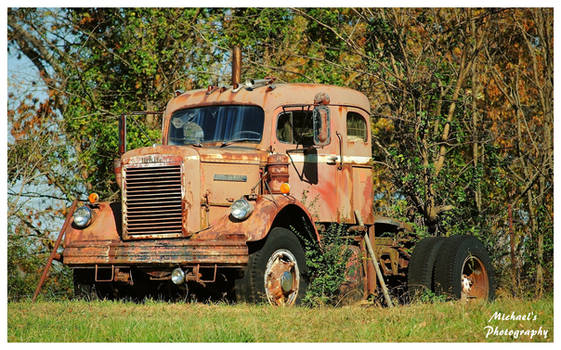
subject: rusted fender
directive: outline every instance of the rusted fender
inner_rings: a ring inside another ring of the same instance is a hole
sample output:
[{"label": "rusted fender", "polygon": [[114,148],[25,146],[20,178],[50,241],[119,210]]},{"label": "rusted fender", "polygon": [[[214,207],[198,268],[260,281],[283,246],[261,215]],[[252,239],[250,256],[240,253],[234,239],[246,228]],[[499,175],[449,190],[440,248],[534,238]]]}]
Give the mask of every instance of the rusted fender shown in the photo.
[{"label": "rusted fender", "polygon": [[246,220],[240,221],[233,218],[229,215],[224,216],[206,230],[200,232],[193,237],[193,239],[227,239],[242,235],[245,236],[247,241],[257,241],[266,237],[279,213],[290,206],[296,206],[307,218],[314,236],[319,242],[319,235],[315,226],[313,218],[304,205],[292,196],[274,195],[264,195],[258,197],[256,201],[251,203],[255,205],[253,212]]},{"label": "rusted fender", "polygon": [[[275,219],[280,212],[290,206],[297,207],[307,218],[311,224],[312,234],[319,240],[319,235],[316,228],[313,224],[314,220],[304,205],[292,196],[274,195],[258,196],[256,201],[251,203],[255,205],[253,213],[245,221],[238,221],[227,214],[207,229],[193,235],[191,239],[198,240],[244,239],[248,241],[257,241],[263,239],[269,232]],[[121,241],[119,233],[120,229],[117,225],[121,225],[120,212],[113,212],[109,202],[100,202],[92,211],[93,216],[92,224],[82,230],[71,226],[66,230],[63,247],[73,242],[82,241]]]},{"label": "rusted fender", "polygon": [[96,204],[94,208],[92,208],[92,223],[87,227],[83,229],[76,228],[71,225],[68,226],[65,235],[63,247],[68,245],[70,242],[81,241],[107,241],[120,240],[117,226],[115,218],[117,215],[118,224],[121,225],[120,212],[115,216],[109,202],[101,202]]}]

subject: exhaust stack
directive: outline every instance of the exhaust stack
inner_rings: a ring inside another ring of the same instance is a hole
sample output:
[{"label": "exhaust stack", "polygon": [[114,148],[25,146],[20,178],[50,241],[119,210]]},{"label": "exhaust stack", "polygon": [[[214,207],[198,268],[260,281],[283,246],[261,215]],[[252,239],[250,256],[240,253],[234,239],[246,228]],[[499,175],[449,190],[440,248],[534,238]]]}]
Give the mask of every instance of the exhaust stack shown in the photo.
[{"label": "exhaust stack", "polygon": [[239,46],[234,46],[232,52],[232,84],[233,88],[237,88],[239,85],[241,81],[241,51]]}]

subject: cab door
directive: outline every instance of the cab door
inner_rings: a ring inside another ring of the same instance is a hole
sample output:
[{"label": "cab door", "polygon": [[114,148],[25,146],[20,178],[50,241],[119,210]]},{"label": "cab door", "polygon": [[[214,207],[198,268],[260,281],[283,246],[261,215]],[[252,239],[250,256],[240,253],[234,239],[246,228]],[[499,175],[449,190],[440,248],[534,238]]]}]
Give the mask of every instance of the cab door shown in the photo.
[{"label": "cab door", "polygon": [[341,119],[344,120],[345,139],[343,150],[345,167],[348,174],[349,188],[348,189],[350,195],[351,207],[351,213],[354,215],[355,210],[360,217],[364,224],[372,224],[374,219],[373,214],[373,194],[372,171],[372,159],[371,136],[369,132],[369,114],[358,108],[349,107],[345,108],[344,115]]},{"label": "cab door", "polygon": [[340,216],[340,190],[337,183],[339,179],[337,166],[339,141],[333,131],[337,130],[334,122],[338,108],[331,106],[327,106],[330,114],[329,122],[331,131],[327,143],[323,146],[314,146],[313,121],[313,106],[281,107],[275,110],[273,134],[271,138],[273,152],[289,155],[289,183],[292,195],[306,206],[317,222],[336,222]]}]

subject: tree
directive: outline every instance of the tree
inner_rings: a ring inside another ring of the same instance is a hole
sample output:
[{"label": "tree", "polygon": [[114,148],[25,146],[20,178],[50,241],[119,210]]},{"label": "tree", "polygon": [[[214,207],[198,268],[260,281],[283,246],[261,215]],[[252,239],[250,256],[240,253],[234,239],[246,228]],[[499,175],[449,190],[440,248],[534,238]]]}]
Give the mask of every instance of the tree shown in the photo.
[{"label": "tree", "polygon": [[[243,75],[249,77],[275,76],[279,82],[310,82],[349,86],[367,94],[372,107],[375,198],[377,211],[414,221],[419,229],[435,235],[475,234],[491,245],[497,262],[514,270],[513,280],[533,281],[538,295],[552,286],[553,198],[553,79],[553,17],[551,9],[319,9],[247,8],[225,9],[39,9],[21,8],[8,10],[8,49],[29,59],[40,74],[45,99],[28,92],[12,94],[9,100],[10,139],[8,144],[9,218],[13,234],[44,237],[33,241],[47,250],[51,229],[38,224],[64,208],[61,204],[41,209],[27,199],[57,200],[68,205],[72,198],[96,190],[103,199],[116,200],[119,195],[111,166],[117,154],[117,117],[132,110],[161,111],[175,91],[229,84],[230,48],[240,44],[244,56]],[[131,147],[157,142],[160,136],[159,120],[153,115],[129,123]],[[513,210],[513,230],[509,230],[508,204]],[[510,253],[509,265],[502,259]]]},{"label": "tree", "polygon": [[[527,9],[512,12],[493,21],[492,42],[501,43],[509,43],[509,45],[490,45],[485,51],[487,65],[490,69],[492,88],[489,92],[488,100],[493,108],[495,122],[500,125],[497,137],[510,148],[506,152],[511,159],[505,170],[509,176],[509,185],[511,189],[507,199],[509,204],[526,215],[530,226],[526,237],[514,237],[516,250],[531,247],[525,258],[525,271],[534,271],[536,295],[542,295],[544,287],[544,267],[549,265],[552,257],[553,229],[552,205],[553,193],[553,60],[553,30],[552,26],[553,16],[551,9]],[[515,271],[521,271],[520,267],[513,262]]]}]

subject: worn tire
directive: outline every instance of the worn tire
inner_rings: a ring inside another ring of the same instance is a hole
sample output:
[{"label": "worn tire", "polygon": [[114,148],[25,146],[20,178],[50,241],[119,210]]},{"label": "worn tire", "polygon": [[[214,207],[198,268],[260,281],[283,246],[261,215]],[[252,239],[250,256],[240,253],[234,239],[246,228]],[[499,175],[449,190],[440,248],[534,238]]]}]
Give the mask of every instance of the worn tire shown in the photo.
[{"label": "worn tire", "polygon": [[416,244],[410,261],[408,267],[408,292],[410,297],[414,298],[419,296],[426,290],[434,291],[433,274],[435,263],[439,249],[446,238],[440,237],[429,237],[423,239]]},{"label": "worn tire", "polygon": [[115,299],[114,290],[112,285],[107,283],[102,284],[94,282],[94,273],[92,269],[73,269],[74,298],[81,299],[90,301],[104,299]]},{"label": "worn tire", "polygon": [[[237,300],[253,303],[258,303],[263,302],[278,305],[280,301],[285,300],[271,298],[271,293],[267,294],[265,287],[267,266],[273,264],[275,260],[282,261],[283,265],[285,260],[296,265],[288,272],[290,276],[295,276],[298,270],[298,283],[297,290],[293,292],[289,292],[286,296],[283,294],[282,298],[286,298],[286,302],[279,304],[288,305],[299,304],[307,290],[308,283],[307,268],[305,260],[305,253],[299,240],[292,232],[284,228],[277,227],[272,229],[261,246],[258,246],[254,251],[250,253],[248,264],[245,270],[242,278],[236,281],[235,288]],[[292,277],[293,285],[296,286],[296,278]]]},{"label": "worn tire", "polygon": [[463,275],[467,276],[467,281],[471,282],[469,293],[464,295],[467,298],[474,298],[494,300],[495,284],[494,273],[487,250],[480,240],[472,236],[459,235],[447,238],[442,244],[439,250],[435,266],[434,275],[435,291],[440,294],[443,294],[455,299],[462,298],[462,287]]},{"label": "worn tire", "polygon": [[95,290],[92,271],[88,269],[74,269],[73,272],[74,298],[78,299],[82,299],[90,301],[99,299]]}]

